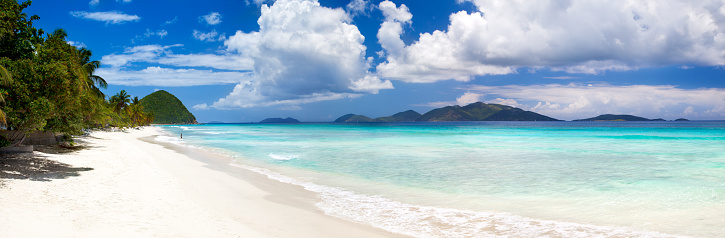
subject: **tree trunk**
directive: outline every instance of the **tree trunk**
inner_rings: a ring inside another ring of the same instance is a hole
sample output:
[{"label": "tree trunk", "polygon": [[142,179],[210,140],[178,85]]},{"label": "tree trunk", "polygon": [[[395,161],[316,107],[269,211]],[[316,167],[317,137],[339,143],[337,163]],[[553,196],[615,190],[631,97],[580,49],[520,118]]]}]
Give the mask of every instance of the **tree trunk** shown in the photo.
[{"label": "tree trunk", "polygon": [[13,143],[7,147],[14,147],[20,145],[24,141],[28,134],[23,131],[17,131],[13,133],[13,136],[11,136],[11,141],[15,141],[19,135],[20,134],[22,134],[22,136],[17,142]]}]

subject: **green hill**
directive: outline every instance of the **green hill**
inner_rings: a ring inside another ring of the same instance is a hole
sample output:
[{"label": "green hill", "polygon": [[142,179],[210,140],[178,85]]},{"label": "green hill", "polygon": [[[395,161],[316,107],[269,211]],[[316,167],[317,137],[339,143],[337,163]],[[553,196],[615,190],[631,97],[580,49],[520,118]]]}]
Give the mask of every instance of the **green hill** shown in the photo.
[{"label": "green hill", "polygon": [[345,115],[344,115],[335,120],[334,122],[373,122],[374,120],[366,116],[360,115],[351,114],[347,114]]},{"label": "green hill", "polygon": [[385,117],[380,117],[375,119],[375,121],[380,122],[408,122],[415,121],[419,116],[420,118],[421,114],[415,111],[411,110],[407,110],[407,111],[397,113],[391,116]]},{"label": "green hill", "polygon": [[476,102],[462,107],[458,106],[449,106],[432,110],[420,116],[416,121],[559,121],[559,120],[533,112],[509,106],[496,104],[488,104],[480,102]]},{"label": "green hill", "polygon": [[649,119],[641,117],[630,115],[618,115],[608,114],[604,114],[596,117],[584,119],[572,120],[575,121],[665,121],[662,119]]},{"label": "green hill", "polygon": [[142,106],[145,113],[153,112],[154,116],[153,124],[196,124],[197,122],[195,116],[189,112],[180,100],[173,95],[163,90],[159,90],[146,96],[140,100]]}]

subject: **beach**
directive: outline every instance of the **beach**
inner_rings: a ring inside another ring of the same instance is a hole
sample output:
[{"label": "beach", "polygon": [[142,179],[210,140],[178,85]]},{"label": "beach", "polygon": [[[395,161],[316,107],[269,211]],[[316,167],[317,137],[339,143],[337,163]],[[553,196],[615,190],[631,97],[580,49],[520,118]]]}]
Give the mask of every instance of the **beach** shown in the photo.
[{"label": "beach", "polygon": [[271,180],[265,176],[233,166],[228,158],[198,151],[153,143],[153,137],[159,133],[156,128],[146,127],[139,130],[129,129],[124,132],[94,132],[78,139],[85,149],[55,154],[36,152],[31,156],[3,160],[0,183],[0,237],[239,237],[396,237],[397,235],[375,228],[326,215],[314,206],[318,199],[316,195],[298,186]]}]

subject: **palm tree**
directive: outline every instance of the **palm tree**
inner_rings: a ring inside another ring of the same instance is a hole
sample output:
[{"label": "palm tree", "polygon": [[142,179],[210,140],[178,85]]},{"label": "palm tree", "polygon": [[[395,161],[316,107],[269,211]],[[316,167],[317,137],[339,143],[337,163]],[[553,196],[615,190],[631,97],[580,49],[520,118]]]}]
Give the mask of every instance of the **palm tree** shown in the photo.
[{"label": "palm tree", "polygon": [[88,84],[94,92],[97,95],[102,98],[105,98],[105,95],[100,91],[100,87],[106,89],[108,85],[106,81],[101,77],[94,74],[95,70],[99,68],[102,62],[95,60],[91,61],[91,51],[85,48],[80,48],[77,52],[80,63],[82,67],[87,75]]},{"label": "palm tree", "polygon": [[127,112],[131,117],[133,120],[133,125],[136,126],[140,121],[139,119],[143,117],[143,109],[141,105],[140,104],[138,97],[134,97],[131,104],[126,108]]},{"label": "palm tree", "polygon": [[146,113],[145,118],[145,124],[148,125],[149,125],[154,121],[155,117],[154,112],[152,111],[150,111]]},{"label": "palm tree", "polygon": [[[0,85],[5,86],[12,82],[12,78],[11,75],[7,69],[1,65],[0,66]],[[6,116],[3,110],[1,108],[0,111],[0,125],[4,126],[7,125]],[[7,93],[4,89],[0,89],[0,103],[4,103],[5,102],[4,98]]]},{"label": "palm tree", "polygon": [[110,102],[114,107],[114,111],[121,115],[121,111],[127,107],[127,106],[130,102],[129,97],[130,99],[130,95],[127,94],[125,90],[121,90],[120,92],[110,98]]}]

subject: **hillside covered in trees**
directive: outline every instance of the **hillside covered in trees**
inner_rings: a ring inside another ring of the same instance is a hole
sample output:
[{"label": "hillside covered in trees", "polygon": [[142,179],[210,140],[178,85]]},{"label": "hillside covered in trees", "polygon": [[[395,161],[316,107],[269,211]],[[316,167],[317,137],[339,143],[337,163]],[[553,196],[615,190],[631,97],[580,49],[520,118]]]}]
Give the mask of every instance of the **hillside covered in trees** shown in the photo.
[{"label": "hillside covered in trees", "polygon": [[195,116],[189,112],[180,100],[170,93],[164,90],[160,90],[146,96],[139,101],[145,113],[154,115],[154,120],[150,123],[159,124],[193,124],[197,123]]}]

